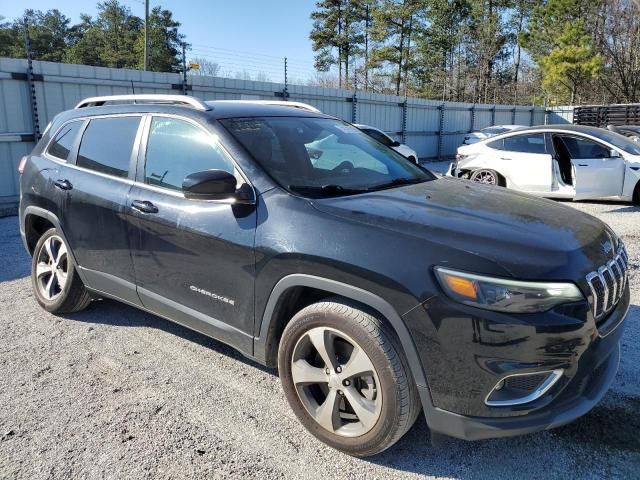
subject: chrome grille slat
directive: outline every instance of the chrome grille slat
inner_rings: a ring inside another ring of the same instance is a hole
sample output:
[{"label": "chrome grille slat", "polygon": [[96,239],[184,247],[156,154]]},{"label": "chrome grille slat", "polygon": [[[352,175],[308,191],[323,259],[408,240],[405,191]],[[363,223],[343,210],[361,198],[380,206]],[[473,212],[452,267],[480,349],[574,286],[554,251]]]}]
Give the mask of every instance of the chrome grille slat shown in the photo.
[{"label": "chrome grille slat", "polygon": [[618,247],[618,253],[608,262],[594,271],[587,274],[586,279],[591,291],[592,297],[592,310],[594,317],[597,321],[601,320],[608,313],[613,310],[623,295],[628,276],[628,257],[624,244],[620,241]]}]

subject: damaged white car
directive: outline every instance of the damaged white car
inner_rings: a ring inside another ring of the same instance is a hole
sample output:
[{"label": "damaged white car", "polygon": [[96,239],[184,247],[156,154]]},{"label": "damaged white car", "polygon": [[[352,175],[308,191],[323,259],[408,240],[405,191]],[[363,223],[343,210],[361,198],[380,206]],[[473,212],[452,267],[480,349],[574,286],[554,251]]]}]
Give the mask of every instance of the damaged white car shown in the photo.
[{"label": "damaged white car", "polygon": [[640,202],[640,145],[617,133],[594,127],[574,125],[549,125],[537,127],[531,127],[495,136],[471,145],[464,145],[458,148],[456,159],[450,166],[446,175],[505,187],[544,197],[578,200],[590,199]]}]

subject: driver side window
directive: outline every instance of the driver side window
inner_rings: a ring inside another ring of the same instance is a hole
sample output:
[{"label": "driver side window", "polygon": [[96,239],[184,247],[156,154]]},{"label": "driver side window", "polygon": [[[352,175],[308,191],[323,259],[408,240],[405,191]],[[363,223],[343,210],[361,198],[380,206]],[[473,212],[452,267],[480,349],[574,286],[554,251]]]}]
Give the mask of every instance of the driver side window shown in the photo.
[{"label": "driver side window", "polygon": [[173,190],[181,191],[183,181],[188,175],[198,172],[213,169],[223,170],[234,174],[234,165],[229,157],[207,132],[187,121],[169,117],[152,117],[147,145],[144,177],[145,183]]},{"label": "driver side window", "polygon": [[598,143],[585,138],[570,136],[563,136],[562,139],[572,159],[610,158],[610,150],[606,147]]}]

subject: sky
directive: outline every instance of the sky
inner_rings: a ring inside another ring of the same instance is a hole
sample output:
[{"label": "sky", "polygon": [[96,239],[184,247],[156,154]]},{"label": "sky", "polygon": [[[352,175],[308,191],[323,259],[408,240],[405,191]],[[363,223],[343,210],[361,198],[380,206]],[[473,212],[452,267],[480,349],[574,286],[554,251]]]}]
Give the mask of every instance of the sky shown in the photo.
[{"label": "sky", "polygon": [[[172,11],[174,18],[182,24],[180,31],[186,35],[186,41],[193,45],[189,57],[206,57],[219,63],[223,69],[238,71],[245,70],[252,75],[260,71],[269,76],[272,81],[282,81],[282,58],[287,56],[290,77],[307,77],[313,73],[313,53],[309,36],[312,24],[309,17],[317,0],[162,0],[150,0],[150,9],[159,5]],[[81,12],[95,16],[97,1],[63,0],[26,0],[20,1],[0,0],[0,14],[10,21],[21,15],[26,8],[45,11],[55,7],[72,20],[72,24],[79,21]],[[144,0],[119,0],[129,7],[134,15],[144,17]]]}]

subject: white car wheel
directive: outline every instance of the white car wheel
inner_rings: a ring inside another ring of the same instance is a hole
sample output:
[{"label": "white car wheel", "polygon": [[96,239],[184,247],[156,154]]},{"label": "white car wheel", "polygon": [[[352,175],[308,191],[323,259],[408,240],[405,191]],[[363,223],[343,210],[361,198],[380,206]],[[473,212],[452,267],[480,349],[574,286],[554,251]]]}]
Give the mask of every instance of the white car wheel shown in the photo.
[{"label": "white car wheel", "polygon": [[480,169],[482,170],[477,170],[473,172],[470,178],[473,181],[484,184],[491,185],[500,185],[499,180],[497,172],[492,170],[484,169]]}]

